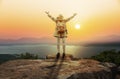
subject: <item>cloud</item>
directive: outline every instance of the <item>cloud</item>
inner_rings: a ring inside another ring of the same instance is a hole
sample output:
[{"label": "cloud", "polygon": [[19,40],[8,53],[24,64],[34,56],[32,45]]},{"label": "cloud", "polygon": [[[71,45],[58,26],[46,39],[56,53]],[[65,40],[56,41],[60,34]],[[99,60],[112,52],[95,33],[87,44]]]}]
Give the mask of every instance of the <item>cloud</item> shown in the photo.
[{"label": "cloud", "polygon": [[106,36],[96,37],[96,39],[91,40],[84,43],[84,45],[89,46],[120,46],[120,35],[109,35],[111,36]]}]

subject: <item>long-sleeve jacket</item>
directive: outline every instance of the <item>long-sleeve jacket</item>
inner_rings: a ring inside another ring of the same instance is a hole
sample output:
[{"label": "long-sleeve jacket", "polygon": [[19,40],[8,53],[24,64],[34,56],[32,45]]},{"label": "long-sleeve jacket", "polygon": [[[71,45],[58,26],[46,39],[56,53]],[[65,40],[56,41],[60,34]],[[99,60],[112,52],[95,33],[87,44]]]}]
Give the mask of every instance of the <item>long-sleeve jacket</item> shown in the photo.
[{"label": "long-sleeve jacket", "polygon": [[52,19],[56,24],[56,26],[54,34],[55,37],[60,37],[60,34],[58,33],[60,25],[61,26],[63,26],[65,31],[65,33],[63,33],[63,37],[67,37],[67,33],[68,35],[67,31],[66,22],[67,22],[72,19],[75,15],[72,16],[66,19],[64,19],[61,21],[60,21],[57,19],[48,14],[48,17]]}]

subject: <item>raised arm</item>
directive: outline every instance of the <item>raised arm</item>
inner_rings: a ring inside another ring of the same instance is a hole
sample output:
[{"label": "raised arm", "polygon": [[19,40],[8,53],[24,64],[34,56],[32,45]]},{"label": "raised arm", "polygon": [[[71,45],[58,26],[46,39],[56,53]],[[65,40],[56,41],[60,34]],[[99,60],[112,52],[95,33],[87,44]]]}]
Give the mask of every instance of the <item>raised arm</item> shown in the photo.
[{"label": "raised arm", "polygon": [[67,22],[73,18],[78,14],[74,13],[73,16],[70,17],[65,20]]},{"label": "raised arm", "polygon": [[45,12],[48,16],[48,17],[54,21],[55,21],[57,20],[48,13],[50,12]]}]

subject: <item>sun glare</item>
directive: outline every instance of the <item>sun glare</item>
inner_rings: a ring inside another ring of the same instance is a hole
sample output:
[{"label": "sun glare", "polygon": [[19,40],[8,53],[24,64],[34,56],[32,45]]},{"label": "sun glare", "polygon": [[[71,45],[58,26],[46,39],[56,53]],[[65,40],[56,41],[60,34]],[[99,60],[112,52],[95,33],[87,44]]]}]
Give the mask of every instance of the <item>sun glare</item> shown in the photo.
[{"label": "sun glare", "polygon": [[80,29],[80,24],[76,24],[75,27],[76,29]]}]

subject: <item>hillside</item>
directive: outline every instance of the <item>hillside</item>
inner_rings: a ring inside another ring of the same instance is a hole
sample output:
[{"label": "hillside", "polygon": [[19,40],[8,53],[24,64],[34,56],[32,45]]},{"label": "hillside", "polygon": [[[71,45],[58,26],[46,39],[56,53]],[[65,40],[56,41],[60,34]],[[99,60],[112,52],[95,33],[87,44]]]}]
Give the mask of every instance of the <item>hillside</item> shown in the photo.
[{"label": "hillside", "polygon": [[[60,60],[58,61],[52,60],[48,59],[50,60],[14,60],[6,62],[0,65],[0,79],[113,79],[114,76],[112,71],[111,71],[110,67],[113,67],[114,65],[109,66],[94,60],[87,59],[75,60],[77,61]],[[117,78],[115,79],[120,79],[118,78]]]}]

